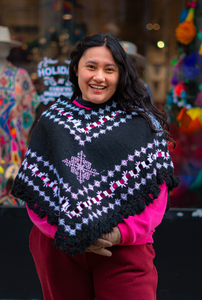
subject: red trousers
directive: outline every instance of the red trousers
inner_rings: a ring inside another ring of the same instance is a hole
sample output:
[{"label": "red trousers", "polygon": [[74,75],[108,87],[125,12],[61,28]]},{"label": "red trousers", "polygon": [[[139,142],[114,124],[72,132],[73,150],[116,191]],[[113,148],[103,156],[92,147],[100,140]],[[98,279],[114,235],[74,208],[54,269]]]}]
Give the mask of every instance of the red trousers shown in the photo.
[{"label": "red trousers", "polygon": [[157,276],[157,272],[153,262],[155,254],[152,244],[128,246],[114,246],[109,250],[113,252],[111,257],[106,257],[91,253],[80,254],[73,257],[63,253],[53,245],[53,240],[44,235],[35,225],[30,233],[30,248],[41,284],[44,296],[44,300],[92,300],[96,298],[96,300],[156,300]]}]

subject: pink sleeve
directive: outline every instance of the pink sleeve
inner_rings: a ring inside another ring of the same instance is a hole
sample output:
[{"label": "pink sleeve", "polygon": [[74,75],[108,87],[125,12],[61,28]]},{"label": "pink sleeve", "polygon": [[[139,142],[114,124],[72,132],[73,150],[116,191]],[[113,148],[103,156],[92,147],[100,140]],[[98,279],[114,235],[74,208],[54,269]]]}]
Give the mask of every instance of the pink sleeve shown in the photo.
[{"label": "pink sleeve", "polygon": [[48,223],[47,222],[47,216],[42,219],[35,213],[30,209],[29,209],[27,205],[26,204],[27,211],[29,216],[31,220],[38,228],[42,233],[49,237],[54,239],[55,234],[57,230],[57,226],[55,225],[51,225]]},{"label": "pink sleeve", "polygon": [[[158,198],[154,200],[155,201],[145,208],[145,209],[140,215],[130,216],[129,218],[125,219],[123,223],[118,224],[118,227],[121,233],[122,237],[122,241],[120,245],[130,245],[139,244],[140,239],[148,241],[152,239],[152,235],[155,229],[161,222],[165,213],[166,208],[167,204],[167,197],[168,195],[167,186],[165,182],[161,187],[161,192]],[[145,235],[146,236],[150,234],[151,236],[144,239]],[[140,242],[143,243],[145,242]]]}]

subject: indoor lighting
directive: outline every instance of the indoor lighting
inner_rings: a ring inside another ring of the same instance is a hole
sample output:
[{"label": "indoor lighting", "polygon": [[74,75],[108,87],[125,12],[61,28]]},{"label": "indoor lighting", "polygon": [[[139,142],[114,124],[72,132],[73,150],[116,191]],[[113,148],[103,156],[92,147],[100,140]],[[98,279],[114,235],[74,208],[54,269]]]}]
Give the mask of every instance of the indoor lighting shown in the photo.
[{"label": "indoor lighting", "polygon": [[157,45],[159,48],[164,48],[165,47],[165,43],[163,41],[159,41],[158,40]]},{"label": "indoor lighting", "polygon": [[40,39],[39,37],[39,44],[43,45],[44,44],[48,41],[47,40],[45,37],[41,37]]},{"label": "indoor lighting", "polygon": [[23,44],[22,48],[23,50],[27,50],[28,49],[28,45],[27,44]]},{"label": "indoor lighting", "polygon": [[52,47],[56,47],[57,46],[57,42],[56,41],[52,41],[51,44]]},{"label": "indoor lighting", "polygon": [[63,17],[64,20],[68,20],[72,19],[72,15],[70,14],[64,14]]},{"label": "indoor lighting", "polygon": [[64,39],[69,39],[69,35],[70,34],[67,33],[63,34]]},{"label": "indoor lighting", "polygon": [[160,25],[158,23],[154,23],[156,24],[153,24],[153,29],[155,30],[159,30],[160,29]]},{"label": "indoor lighting", "polygon": [[150,31],[153,29],[155,30],[159,30],[160,29],[160,25],[157,23],[151,24],[153,23],[149,23],[146,25],[146,29]]},{"label": "indoor lighting", "polygon": [[149,22],[146,26],[147,30],[152,30],[153,29],[153,25],[150,23]]},{"label": "indoor lighting", "polygon": [[56,31],[55,27],[50,27],[49,30],[50,33],[54,33]]}]

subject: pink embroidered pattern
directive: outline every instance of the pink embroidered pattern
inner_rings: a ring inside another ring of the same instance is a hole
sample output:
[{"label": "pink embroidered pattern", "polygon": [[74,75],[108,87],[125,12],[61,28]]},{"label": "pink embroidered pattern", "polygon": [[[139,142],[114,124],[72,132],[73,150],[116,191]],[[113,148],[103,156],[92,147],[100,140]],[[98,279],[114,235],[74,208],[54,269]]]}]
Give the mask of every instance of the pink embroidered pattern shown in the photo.
[{"label": "pink embroidered pattern", "polygon": [[77,153],[77,157],[72,156],[71,159],[71,160],[66,159],[61,161],[64,162],[66,166],[71,167],[71,173],[77,175],[77,179],[81,185],[85,180],[89,180],[90,178],[90,176],[95,176],[100,174],[96,172],[96,170],[91,168],[91,164],[90,162],[85,160],[85,156],[82,150],[81,152]]}]

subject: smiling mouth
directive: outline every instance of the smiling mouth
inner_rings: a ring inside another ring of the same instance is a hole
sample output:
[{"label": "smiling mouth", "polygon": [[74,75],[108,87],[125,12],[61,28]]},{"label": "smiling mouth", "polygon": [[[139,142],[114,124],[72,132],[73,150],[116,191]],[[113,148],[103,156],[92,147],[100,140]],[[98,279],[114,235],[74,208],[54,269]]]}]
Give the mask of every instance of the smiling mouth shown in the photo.
[{"label": "smiling mouth", "polygon": [[93,85],[88,85],[92,88],[98,90],[103,90],[107,87],[103,86],[105,87],[101,86]]}]

